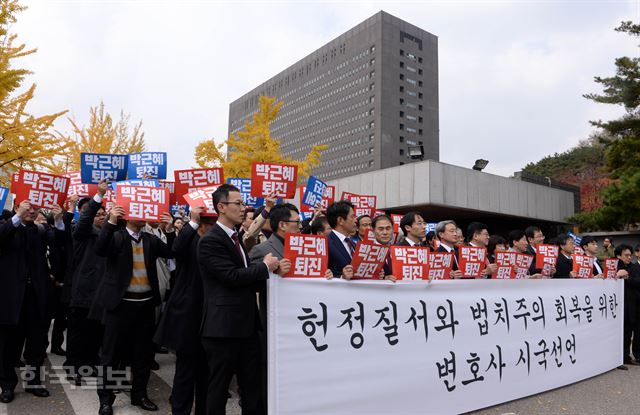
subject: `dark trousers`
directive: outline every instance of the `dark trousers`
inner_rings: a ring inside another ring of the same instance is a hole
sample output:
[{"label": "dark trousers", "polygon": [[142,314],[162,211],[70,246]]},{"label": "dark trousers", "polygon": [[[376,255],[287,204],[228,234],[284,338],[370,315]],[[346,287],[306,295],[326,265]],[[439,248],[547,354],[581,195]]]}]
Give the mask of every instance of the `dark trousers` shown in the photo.
[{"label": "dark trousers", "polygon": [[[101,403],[108,403],[112,402],[114,383],[110,373],[118,362],[125,360],[131,363],[132,380],[131,385],[131,399],[136,400],[147,396],[147,388],[154,351],[152,340],[155,326],[155,308],[151,300],[143,301],[123,301],[113,310],[105,310],[104,325],[104,332],[100,364],[102,372],[102,384],[98,386],[97,392]],[[116,366],[115,371],[120,369]]]},{"label": "dark trousers", "polygon": [[[74,373],[86,373],[93,367],[99,365],[99,350],[102,344],[103,336],[103,327],[99,321],[87,318],[90,309],[79,307],[69,307],[67,321],[68,325],[67,332],[66,366],[70,366],[74,368]],[[79,370],[84,367],[82,371]]]},{"label": "dark trousers", "polygon": [[208,370],[206,356],[203,348],[199,341],[195,340],[197,343],[194,349],[186,352],[177,350],[176,355],[175,371],[170,401],[173,415],[189,415],[193,405],[195,392],[195,415],[202,415],[206,414],[207,389],[208,385]]},{"label": "dark trousers", "polygon": [[51,336],[51,350],[60,349],[64,342],[64,332],[67,327],[66,312],[68,307],[62,301],[61,296],[62,298],[63,287],[55,287],[54,292],[53,304],[54,304],[53,328]]},{"label": "dark trousers", "polygon": [[22,305],[19,321],[17,325],[0,325],[0,388],[14,390],[18,382],[15,365],[19,361],[24,347],[24,358],[28,368],[21,376],[31,385],[37,385],[41,384],[40,370],[46,357],[46,351],[48,343],[48,331],[49,319],[40,316],[36,295],[32,284],[27,284]]},{"label": "dark trousers", "polygon": [[266,409],[261,403],[260,397],[262,384],[261,367],[261,350],[259,335],[257,333],[250,337],[244,338],[203,338],[202,342],[207,358],[209,369],[209,379],[207,395],[207,415],[224,415],[226,406],[228,389],[232,376],[236,373],[242,401],[242,415],[261,415],[266,413]]}]

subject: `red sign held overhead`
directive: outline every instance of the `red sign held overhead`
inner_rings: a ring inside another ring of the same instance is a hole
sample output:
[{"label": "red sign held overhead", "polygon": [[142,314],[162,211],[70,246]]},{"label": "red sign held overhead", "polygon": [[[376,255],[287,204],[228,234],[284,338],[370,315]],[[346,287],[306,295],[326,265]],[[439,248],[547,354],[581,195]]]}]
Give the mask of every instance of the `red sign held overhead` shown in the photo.
[{"label": "red sign held overhead", "polygon": [[430,280],[437,279],[435,280],[444,279],[451,279],[451,271],[453,267],[454,261],[454,256],[453,252],[428,252],[428,279]]},{"label": "red sign held overhead", "polygon": [[116,204],[125,210],[125,220],[139,220],[151,222],[160,222],[162,213],[169,213],[169,190],[164,188],[142,187],[123,185],[117,185]]},{"label": "red sign held overhead", "polygon": [[328,243],[326,238],[322,236],[297,234],[287,234],[285,240],[285,245],[284,258],[291,260],[291,270],[283,277],[312,278],[321,278],[325,276],[328,268]]},{"label": "red sign held overhead", "polygon": [[389,251],[389,246],[380,245],[370,242],[359,241],[355,249],[351,263],[354,272],[353,279],[378,279],[386,258]]},{"label": "red sign held overhead", "polygon": [[429,251],[427,247],[405,246],[392,246],[391,250],[392,266],[393,274],[397,279],[418,280],[428,279],[428,257]]},{"label": "red sign held overhead", "polygon": [[347,192],[343,192],[341,196],[341,200],[348,200],[354,205],[355,209],[355,214],[356,218],[365,215],[373,216],[376,210],[376,196],[372,195],[360,195],[352,193]]},{"label": "red sign held overhead", "polygon": [[391,216],[393,224],[393,230],[396,235],[400,233],[400,223],[403,217],[403,215],[397,214],[391,214]]},{"label": "red sign held overhead", "polygon": [[187,204],[183,196],[196,190],[197,188],[223,184],[224,182],[223,168],[205,168],[203,169],[179,170],[174,172],[175,183],[174,184],[174,189],[177,201],[180,204]]},{"label": "red sign held overhead", "polygon": [[12,182],[12,191],[16,196],[15,202],[16,206],[22,201],[28,200],[34,208],[51,208],[53,204],[62,205],[66,199],[70,180],[68,177],[45,173],[24,170],[20,170]]},{"label": "red sign held overhead", "polygon": [[183,196],[184,198],[191,208],[200,207],[204,208],[200,216],[205,216],[214,217],[218,216],[213,205],[213,201],[212,196],[218,186],[211,186],[207,187],[199,188]]},{"label": "red sign held overhead", "polygon": [[272,163],[261,163],[255,162],[252,164],[251,187],[251,196],[258,197],[265,197],[273,193],[279,198],[285,198],[289,199],[294,198],[297,184],[297,166],[293,165],[289,165]]},{"label": "red sign held overhead", "polygon": [[459,270],[462,271],[463,278],[482,278],[482,273],[486,266],[486,248],[482,247],[468,246],[459,246]]},{"label": "red sign held overhead", "polygon": [[572,254],[573,270],[575,274],[575,278],[592,278],[593,274],[593,266],[594,258],[586,255]]},{"label": "red sign held overhead", "polygon": [[78,170],[78,172],[73,172],[62,174],[70,179],[70,183],[67,194],[68,196],[77,195],[80,197],[90,197],[96,194],[98,189],[98,184],[83,184],[81,178],[81,174]]}]

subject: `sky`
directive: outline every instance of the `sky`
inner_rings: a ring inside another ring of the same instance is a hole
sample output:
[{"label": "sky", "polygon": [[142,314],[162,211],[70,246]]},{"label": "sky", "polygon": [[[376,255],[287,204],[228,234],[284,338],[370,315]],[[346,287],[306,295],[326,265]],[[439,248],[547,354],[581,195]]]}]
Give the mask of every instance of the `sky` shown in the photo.
[{"label": "sky", "polygon": [[[37,83],[36,96],[27,110],[37,115],[65,110],[82,125],[88,123],[89,109],[102,101],[110,114],[130,113],[132,122],[142,120],[148,151],[169,151],[170,170],[194,167],[194,147],[204,139],[213,138],[222,143],[227,137],[229,103],[382,9],[439,37],[440,161],[470,168],[479,157],[490,160],[485,172],[508,176],[549,154],[566,151],[594,132],[589,120],[614,118],[623,113],[619,107],[589,102],[582,94],[601,91],[593,76],[613,76],[616,56],[638,56],[638,41],[612,30],[623,20],[640,21],[640,1],[264,1],[118,1],[94,0],[74,1],[22,1],[29,8],[20,14],[12,29],[18,39],[39,52],[21,59],[20,66],[34,71],[27,81]],[[65,117],[56,122],[57,130],[68,132],[71,127]]]}]

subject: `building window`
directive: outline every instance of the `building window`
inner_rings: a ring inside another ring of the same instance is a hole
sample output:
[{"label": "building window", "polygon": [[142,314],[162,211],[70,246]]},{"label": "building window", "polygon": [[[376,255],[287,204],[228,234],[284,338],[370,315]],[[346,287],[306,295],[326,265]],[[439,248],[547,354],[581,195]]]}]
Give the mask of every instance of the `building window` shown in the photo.
[{"label": "building window", "polygon": [[404,75],[402,74],[399,75],[400,80],[404,80]]},{"label": "building window", "polygon": [[423,98],[423,94],[421,93],[419,93],[418,96],[419,99],[422,99]]},{"label": "building window", "polygon": [[404,92],[404,86],[400,86],[399,89],[399,90],[401,93]]},{"label": "building window", "polygon": [[405,112],[401,111],[400,110],[399,115],[401,118],[404,117],[404,113]]},{"label": "building window", "polygon": [[404,124],[400,123],[399,125],[399,129],[402,130],[404,130]]},{"label": "building window", "polygon": [[369,101],[369,103],[374,103],[374,96],[370,96]]},{"label": "building window", "polygon": [[374,137],[374,134],[370,134],[369,137],[369,141],[373,141]]},{"label": "building window", "polygon": [[403,105],[404,103],[404,99],[402,98],[399,99],[400,105]]},{"label": "building window", "polygon": [[401,60],[400,64],[400,68],[404,68],[404,64]]},{"label": "building window", "polygon": [[399,152],[400,156],[404,156],[404,149],[400,149]]},{"label": "building window", "polygon": [[400,55],[403,56],[404,56],[404,52],[401,48],[400,50]]},{"label": "building window", "polygon": [[402,136],[399,137],[399,142],[402,143],[404,142],[404,137]]}]

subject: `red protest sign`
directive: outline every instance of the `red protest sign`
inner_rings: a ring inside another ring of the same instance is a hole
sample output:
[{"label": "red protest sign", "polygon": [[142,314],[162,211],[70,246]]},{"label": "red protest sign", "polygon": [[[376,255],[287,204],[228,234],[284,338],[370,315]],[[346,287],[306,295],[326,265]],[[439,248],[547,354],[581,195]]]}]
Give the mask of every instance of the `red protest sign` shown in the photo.
[{"label": "red protest sign", "polygon": [[45,173],[24,170],[20,170],[12,185],[12,193],[16,194],[15,204],[17,205],[24,200],[28,200],[34,208],[50,208],[53,204],[62,205],[66,199],[70,180],[68,177]]},{"label": "red protest sign", "polygon": [[[321,203],[321,210],[327,211],[325,210],[333,203],[335,199],[335,186],[327,186],[324,196]],[[314,213],[314,208],[302,202],[306,188],[306,186],[299,186],[299,204],[301,213]]]},{"label": "red protest sign", "polygon": [[397,214],[391,214],[391,216],[393,224],[393,230],[395,234],[399,234],[400,230],[400,223],[403,217],[403,215]]},{"label": "red protest sign", "polygon": [[594,258],[586,255],[572,254],[573,270],[575,274],[575,278],[592,278],[593,274],[593,264]]},{"label": "red protest sign", "polygon": [[111,189],[107,189],[107,190],[104,197],[103,198],[103,203],[104,207],[107,212],[111,210],[115,205],[116,207],[116,196],[115,192]]},{"label": "red protest sign", "polygon": [[516,252],[504,251],[495,251],[495,263],[497,266],[496,272],[492,274],[492,279],[512,279],[516,277],[515,265],[516,259]]},{"label": "red protest sign", "polygon": [[407,246],[391,246],[391,254],[393,275],[398,279],[419,280],[428,279],[428,265],[427,263],[429,250],[425,247]]},{"label": "red protest sign", "polygon": [[529,254],[523,253],[517,253],[515,260],[515,279],[527,278],[529,274],[529,269],[534,259],[534,256]]},{"label": "red protest sign", "polygon": [[124,185],[118,185],[116,195],[116,204],[125,210],[124,220],[139,220],[151,222],[160,222],[162,213],[169,213],[169,193],[168,189],[162,188],[144,187]]},{"label": "red protest sign", "polygon": [[174,171],[174,190],[178,204],[186,204],[183,195],[195,191],[197,188],[223,184],[224,182],[223,168],[206,168],[202,169],[180,170]]},{"label": "red protest sign", "polygon": [[171,181],[161,180],[159,182],[159,186],[163,188],[165,188],[169,190],[170,197],[169,202],[170,200],[170,205],[172,205],[176,204],[176,203],[175,182]]},{"label": "red protest sign", "polygon": [[389,251],[389,246],[380,245],[370,242],[359,241],[354,252],[351,264],[354,271],[353,279],[378,279],[387,255]]},{"label": "red protest sign", "polygon": [[486,266],[486,248],[482,247],[468,246],[461,246],[458,248],[459,252],[459,268],[463,275],[463,278],[481,278],[482,272]]},{"label": "red protest sign", "polygon": [[343,192],[341,196],[341,200],[348,200],[354,205],[355,209],[355,214],[356,218],[365,215],[373,216],[376,210],[376,196],[372,195],[360,195],[352,193],[347,192]]},{"label": "red protest sign", "polygon": [[428,280],[437,279],[450,279],[450,276],[454,261],[454,254],[451,252],[434,252],[430,251],[432,252],[428,252]]},{"label": "red protest sign", "polygon": [[256,197],[266,197],[273,192],[277,197],[290,199],[295,196],[297,181],[297,175],[298,167],[294,165],[290,165],[271,163],[252,162],[251,189],[251,196]]},{"label": "red protest sign", "polygon": [[207,187],[199,188],[194,191],[182,196],[184,199],[191,208],[200,207],[204,208],[201,214],[201,216],[215,217],[218,216],[213,205],[213,201],[212,196],[218,186],[209,186]]},{"label": "red protest sign", "polygon": [[96,194],[98,189],[98,184],[86,184],[82,183],[81,177],[81,172],[69,172],[62,175],[70,179],[69,186],[67,194],[68,196],[77,195],[80,197],[90,197]]},{"label": "red protest sign", "polygon": [[555,268],[557,261],[559,253],[559,247],[556,245],[542,244],[536,245],[536,269],[541,269],[544,276],[551,276],[551,268]]},{"label": "red protest sign", "polygon": [[605,278],[615,278],[618,270],[618,264],[619,260],[616,258],[608,258],[606,259],[605,260],[605,266],[603,272],[605,274]]},{"label": "red protest sign", "polygon": [[287,234],[285,238],[284,258],[291,260],[291,270],[283,277],[312,278],[321,278],[325,276],[328,268],[328,243],[326,238],[322,236],[297,234]]}]

